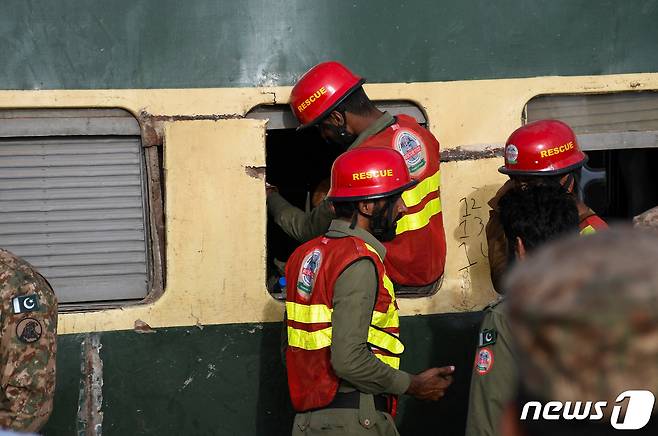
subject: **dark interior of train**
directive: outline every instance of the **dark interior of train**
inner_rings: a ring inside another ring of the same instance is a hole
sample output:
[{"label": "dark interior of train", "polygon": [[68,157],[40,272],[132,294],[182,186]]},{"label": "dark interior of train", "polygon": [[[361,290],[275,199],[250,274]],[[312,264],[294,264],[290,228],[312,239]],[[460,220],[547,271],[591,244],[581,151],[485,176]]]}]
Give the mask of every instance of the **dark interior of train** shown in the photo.
[{"label": "dark interior of train", "polygon": [[[280,194],[292,204],[303,210],[312,207],[312,196],[320,184],[328,182],[333,161],[342,151],[338,146],[326,143],[321,137],[318,130],[314,128],[298,131],[292,128],[267,130],[266,149],[267,183],[276,186]],[[285,234],[273,220],[268,219],[267,228],[267,248],[268,290],[275,293],[280,290],[276,288],[278,278],[282,276],[281,266],[300,243]]]},{"label": "dark interior of train", "polygon": [[581,184],[583,199],[597,214],[610,223],[617,221],[629,221],[635,216],[653,207],[658,204],[658,149],[652,148],[605,150],[587,152],[589,159],[587,165],[584,169]]}]

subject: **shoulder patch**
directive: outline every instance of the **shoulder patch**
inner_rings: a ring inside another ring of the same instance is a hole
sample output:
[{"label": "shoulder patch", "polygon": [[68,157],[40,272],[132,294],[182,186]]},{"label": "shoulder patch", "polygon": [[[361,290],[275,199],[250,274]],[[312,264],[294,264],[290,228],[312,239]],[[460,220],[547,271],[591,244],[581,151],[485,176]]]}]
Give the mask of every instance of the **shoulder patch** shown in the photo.
[{"label": "shoulder patch", "polygon": [[493,366],[494,360],[494,356],[493,351],[488,348],[482,348],[476,351],[475,369],[478,374],[483,376],[490,372]]},{"label": "shoulder patch", "polygon": [[40,322],[32,318],[25,318],[18,323],[16,327],[16,335],[18,339],[22,342],[29,344],[35,342],[39,340],[43,332],[43,328]]},{"label": "shoulder patch", "polygon": [[425,147],[420,138],[410,130],[402,129],[395,134],[394,145],[404,158],[411,175],[415,175],[426,166],[427,160]]},{"label": "shoulder patch", "polygon": [[32,294],[30,295],[20,296],[12,298],[12,305],[13,313],[16,314],[37,311],[40,309],[39,300],[37,294]]},{"label": "shoulder patch", "polygon": [[481,331],[479,335],[478,347],[482,347],[495,344],[497,339],[497,331],[494,329],[486,329]]},{"label": "shoulder patch", "polygon": [[303,300],[307,301],[310,299],[316,277],[322,261],[322,251],[316,248],[305,256],[302,262],[300,269],[296,289],[297,287],[297,293]]}]

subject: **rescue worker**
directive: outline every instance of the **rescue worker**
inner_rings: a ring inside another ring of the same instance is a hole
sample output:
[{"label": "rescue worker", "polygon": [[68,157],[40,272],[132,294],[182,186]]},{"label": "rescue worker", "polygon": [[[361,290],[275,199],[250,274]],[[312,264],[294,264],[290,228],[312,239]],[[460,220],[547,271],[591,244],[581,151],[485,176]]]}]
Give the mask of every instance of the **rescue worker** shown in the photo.
[{"label": "rescue worker", "polygon": [[57,317],[57,299],[48,282],[27,262],[5,250],[0,249],[0,351],[0,427],[19,431],[36,432],[45,424],[52,410],[55,385],[55,368]]},{"label": "rescue worker", "polygon": [[398,395],[406,393],[425,400],[439,400],[450,384],[454,367],[432,368],[414,376],[398,369],[404,346],[399,337],[398,309],[394,290],[383,262],[387,253],[381,242],[395,238],[396,222],[406,208],[400,194],[418,183],[410,178],[405,161],[399,153],[390,149],[369,147],[347,151],[333,163],[328,199],[335,210],[336,217],[326,233],[300,246],[291,256],[285,269],[288,286],[286,307],[288,347],[285,352],[291,401],[297,413],[293,427],[293,435],[380,435],[398,435],[393,419]]},{"label": "rescue worker", "polygon": [[[499,428],[503,410],[514,395],[518,376],[511,341],[512,337],[507,315],[505,298],[503,296],[485,308],[476,351],[476,357],[471,380],[466,432],[466,436],[486,436],[501,435]],[[511,261],[523,261],[528,254],[547,242],[570,233],[578,232],[578,213],[575,199],[560,185],[535,185],[515,185],[500,198],[499,205],[500,218],[508,244],[508,255]]]},{"label": "rescue worker", "polygon": [[[613,425],[627,425],[628,435],[658,435],[658,408],[654,407],[658,388],[658,270],[658,234],[624,227],[611,229],[586,238],[570,237],[539,251],[530,259],[512,270],[506,282],[509,305],[509,318],[521,371],[520,388],[503,419],[505,435],[515,436],[520,435],[600,436],[625,434]],[[519,419],[524,408],[531,400],[540,403],[526,409],[526,419]],[[630,398],[620,395],[629,390],[640,391]],[[599,415],[595,402],[605,402]],[[563,419],[565,415],[581,415],[575,419]],[[577,403],[581,402],[579,413],[574,413]],[[622,412],[615,417],[615,409],[620,407]],[[575,263],[572,253],[579,253]],[[547,414],[549,401],[553,407]]]},{"label": "rescue worker", "polygon": [[576,196],[580,223],[581,234],[589,234],[601,229],[607,228],[607,224],[577,197],[578,183],[582,166],[586,163],[587,157],[579,148],[575,134],[567,124],[556,120],[541,120],[524,125],[513,132],[505,143],[505,163],[498,171],[509,176],[510,180],[505,183],[488,203],[491,208],[489,220],[486,226],[486,230],[491,278],[495,289],[500,290],[501,279],[507,268],[507,244],[504,233],[499,221],[498,202],[502,195],[514,186],[521,184],[552,183],[561,185]]},{"label": "rescue worker", "polygon": [[[404,115],[393,116],[386,112],[379,111],[361,88],[366,79],[358,77],[338,62],[325,62],[317,65],[303,75],[291,92],[291,106],[293,112],[301,124],[300,129],[316,126],[324,139],[351,149],[377,147],[384,147],[398,151],[403,156],[412,178],[420,183],[402,194],[408,209],[398,223],[396,240],[385,242],[387,253],[385,264],[389,275],[398,292],[412,292],[418,294],[430,294],[438,289],[444,268],[446,247],[440,196],[440,166],[439,143],[431,133],[422,127],[411,117]],[[302,242],[322,234],[328,227],[334,215],[326,201],[308,214],[293,206],[273,190],[268,190],[268,210],[278,225],[290,236]]]}]

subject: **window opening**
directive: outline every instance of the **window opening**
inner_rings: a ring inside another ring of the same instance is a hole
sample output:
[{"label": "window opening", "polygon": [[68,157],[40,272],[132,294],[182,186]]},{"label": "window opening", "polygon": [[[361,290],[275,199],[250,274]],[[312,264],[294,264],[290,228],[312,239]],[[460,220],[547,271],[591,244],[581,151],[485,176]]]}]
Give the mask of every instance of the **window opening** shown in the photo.
[{"label": "window opening", "polygon": [[[338,146],[327,144],[321,137],[317,129],[296,130],[299,124],[287,105],[265,105],[256,107],[246,117],[257,119],[267,119],[266,150],[267,182],[277,187],[280,194],[293,205],[303,210],[310,210],[322,200],[327,190],[332,164],[335,159],[342,151]],[[267,289],[276,299],[285,299],[285,285],[279,280],[284,274],[283,268],[288,258],[300,243],[286,234],[271,218],[268,213],[267,230]],[[416,106],[406,101],[375,102],[380,110],[387,111],[393,115],[404,114],[414,117],[421,126],[426,126],[427,120],[422,110]]]},{"label": "window opening", "polygon": [[56,293],[63,309],[78,309],[128,303],[143,299],[150,289],[153,276],[151,255],[146,158],[140,139],[140,127],[135,118],[126,111],[115,109],[77,109],[73,110],[0,110],[0,246],[29,261],[48,279]]},{"label": "window opening", "polygon": [[606,220],[627,220],[658,204],[658,172],[654,171],[658,163],[658,92],[622,92],[611,94],[564,95],[539,96],[529,101],[524,111],[527,122],[550,118],[562,120],[571,126],[577,135],[579,144],[590,158],[583,169],[580,187],[580,192],[585,203]]}]

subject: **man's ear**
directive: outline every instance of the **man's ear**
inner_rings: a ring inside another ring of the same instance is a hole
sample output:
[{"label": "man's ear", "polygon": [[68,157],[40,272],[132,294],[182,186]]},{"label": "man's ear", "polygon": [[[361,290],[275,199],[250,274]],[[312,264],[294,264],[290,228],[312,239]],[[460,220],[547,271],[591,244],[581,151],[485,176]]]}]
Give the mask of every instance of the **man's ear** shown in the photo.
[{"label": "man's ear", "polygon": [[517,236],[516,238],[515,251],[516,258],[519,260],[525,260],[526,256],[526,251],[525,247],[521,238]]},{"label": "man's ear", "polygon": [[369,216],[373,214],[375,202],[373,201],[359,201],[357,206],[360,213]]},{"label": "man's ear", "polygon": [[331,112],[327,118],[331,123],[332,124],[336,126],[343,126],[346,124],[346,120],[344,115],[340,112],[335,110]]}]

